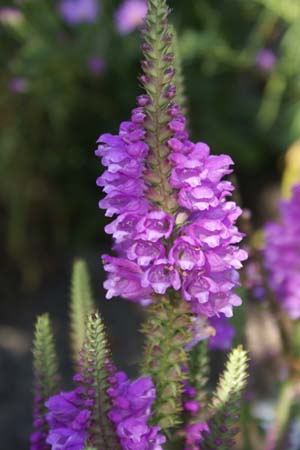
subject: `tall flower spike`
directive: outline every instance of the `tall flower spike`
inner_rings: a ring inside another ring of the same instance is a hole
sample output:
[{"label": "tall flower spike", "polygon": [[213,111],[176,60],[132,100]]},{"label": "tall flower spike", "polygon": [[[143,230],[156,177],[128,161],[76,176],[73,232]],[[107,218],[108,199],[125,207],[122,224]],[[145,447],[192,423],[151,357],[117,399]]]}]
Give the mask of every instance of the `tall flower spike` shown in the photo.
[{"label": "tall flower spike", "polygon": [[87,264],[82,260],[78,260],[74,262],[72,275],[71,288],[70,317],[71,345],[74,363],[78,360],[78,354],[82,347],[84,342],[86,331],[86,323],[88,316],[92,313],[94,306],[94,301],[93,301]]},{"label": "tall flower spike", "polygon": [[206,435],[203,443],[201,449],[206,450],[212,450],[216,448],[219,450],[226,450],[234,445],[234,437],[238,431],[237,423],[239,418],[239,406],[242,392],[246,386],[248,363],[247,354],[240,345],[231,352],[228,358],[225,371],[221,377],[211,403],[211,418],[209,422],[210,433]]},{"label": "tall flower spike", "polygon": [[80,381],[87,386],[93,391],[94,399],[92,410],[91,421],[89,433],[92,438],[91,444],[104,450],[118,450],[120,446],[117,440],[112,422],[108,418],[108,413],[111,407],[111,402],[106,390],[110,387],[109,378],[114,372],[114,368],[110,361],[110,356],[108,348],[106,336],[102,319],[98,313],[93,313],[88,317],[87,326],[86,339],[81,356],[81,373],[75,376],[75,380]]},{"label": "tall flower spike", "polygon": [[[149,0],[142,47],[144,54],[142,65],[144,73],[140,78],[147,95],[138,96],[138,108],[133,109],[131,121],[122,123],[117,136],[106,134],[100,136],[96,154],[102,158],[102,164],[108,169],[97,179],[97,184],[103,187],[106,196],[99,204],[109,217],[117,215],[116,219],[106,227],[106,232],[113,235],[117,257],[103,256],[104,266],[109,275],[104,285],[107,290],[107,298],[118,296],[149,306],[149,322],[146,326],[147,333],[146,354],[146,373],[152,376],[157,390],[160,406],[155,408],[160,415],[159,424],[164,428],[172,427],[179,422],[181,404],[182,382],[181,364],[187,364],[188,339],[194,338],[188,332],[192,327],[195,314],[202,321],[222,313],[227,317],[232,315],[232,307],[240,305],[241,299],[232,291],[239,283],[238,270],[247,254],[235,245],[243,238],[234,224],[242,211],[233,202],[225,200],[233,190],[232,183],[221,179],[231,172],[232,159],[228,155],[211,156],[209,148],[205,143],[192,143],[186,130],[186,120],[176,102],[176,82],[172,38],[167,21],[168,11],[166,0]],[[152,349],[165,349],[164,327],[168,328],[168,339],[179,347],[178,361],[166,353],[161,365]],[[168,367],[170,385],[166,386],[165,367]],[[168,321],[169,312],[173,311],[173,321]]]},{"label": "tall flower spike", "polygon": [[34,386],[34,408],[33,412],[34,420],[34,431],[31,435],[30,440],[30,450],[49,450],[50,447],[46,444],[46,439],[48,431],[48,426],[46,420],[46,412],[45,401],[58,390],[58,367],[56,354],[54,345],[54,341],[49,318],[47,314],[40,316],[37,320],[35,330],[35,335],[33,347],[34,365],[34,375],[35,379]]}]

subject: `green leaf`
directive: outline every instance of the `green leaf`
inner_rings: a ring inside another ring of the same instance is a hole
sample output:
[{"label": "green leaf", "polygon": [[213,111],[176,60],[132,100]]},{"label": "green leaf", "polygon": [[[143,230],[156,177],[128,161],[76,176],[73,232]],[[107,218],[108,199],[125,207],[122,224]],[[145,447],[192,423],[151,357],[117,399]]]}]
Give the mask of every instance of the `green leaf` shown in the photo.
[{"label": "green leaf", "polygon": [[72,354],[75,362],[78,360],[78,354],[82,347],[85,339],[87,317],[94,310],[94,301],[93,301],[90,283],[90,279],[86,262],[82,260],[78,260],[74,262],[73,268],[71,290],[70,317],[71,341]]},{"label": "green leaf", "polygon": [[45,314],[38,317],[36,323],[34,341],[33,345],[34,367],[35,385],[38,390],[40,395],[45,399],[47,399],[58,391],[58,363],[51,326],[48,314]]}]

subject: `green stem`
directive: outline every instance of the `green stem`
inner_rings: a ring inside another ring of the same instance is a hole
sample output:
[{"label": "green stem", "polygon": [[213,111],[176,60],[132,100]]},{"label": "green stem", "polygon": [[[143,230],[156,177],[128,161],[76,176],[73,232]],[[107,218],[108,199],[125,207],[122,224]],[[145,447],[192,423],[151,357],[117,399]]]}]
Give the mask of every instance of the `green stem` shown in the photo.
[{"label": "green stem", "polygon": [[157,393],[155,405],[153,409],[155,412],[153,419],[153,423],[160,425],[165,432],[169,428],[175,428],[181,421],[182,399],[181,399],[184,375],[182,367],[187,365],[187,353],[184,347],[191,338],[189,329],[190,321],[186,311],[187,305],[180,299],[173,299],[172,303],[168,297],[161,297],[157,303],[152,304],[149,308],[149,318],[143,327],[143,331],[147,338],[143,368],[143,371],[151,376],[155,384]]}]

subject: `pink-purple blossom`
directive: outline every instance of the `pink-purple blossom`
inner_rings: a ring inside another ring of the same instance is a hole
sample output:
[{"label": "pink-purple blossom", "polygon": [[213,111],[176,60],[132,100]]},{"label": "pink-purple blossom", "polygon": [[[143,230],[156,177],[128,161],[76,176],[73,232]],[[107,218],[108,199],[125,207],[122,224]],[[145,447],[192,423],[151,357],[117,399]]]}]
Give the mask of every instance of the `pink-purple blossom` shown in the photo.
[{"label": "pink-purple blossom", "polygon": [[300,227],[300,184],[294,186],[290,200],[283,200],[280,205],[280,218],[278,222],[270,222],[265,227],[265,245],[263,253],[265,267],[268,273],[269,283],[275,294],[277,301],[292,319],[300,319],[300,268],[299,264],[300,258],[300,243],[299,239]]},{"label": "pink-purple blossom", "polygon": [[185,119],[180,114],[179,108],[171,104],[169,113],[173,137],[168,140],[170,154],[168,159],[171,166],[170,182],[178,201],[178,213],[172,217],[148,199],[147,192],[151,192],[144,178],[148,171],[147,160],[149,149],[145,141],[146,133],[143,126],[146,118],[143,107],[149,101],[146,95],[138,99],[138,107],[133,110],[131,121],[121,123],[118,135],[103,134],[98,140],[99,146],[96,152],[106,169],[97,181],[107,195],[99,203],[100,207],[106,209],[106,216],[117,216],[106,228],[106,232],[112,235],[116,243],[115,248],[120,258],[104,257],[105,267],[109,274],[105,286],[108,291],[107,297],[119,296],[144,304],[149,304],[154,294],[164,295],[169,288],[180,291],[183,299],[189,302],[193,314],[211,317],[223,314],[228,317],[232,315],[232,307],[241,305],[241,300],[234,292],[234,288],[239,285],[238,271],[248,254],[237,245],[243,237],[235,224],[242,211],[234,202],[226,198],[231,195],[233,188],[232,184],[222,178],[231,172],[232,159],[226,155],[211,155],[209,147],[203,143],[191,143],[185,130]]},{"label": "pink-purple blossom", "polygon": [[99,0],[62,0],[59,6],[60,12],[65,21],[71,25],[76,25],[82,23],[92,23],[96,21],[100,12],[100,4]]},{"label": "pink-purple blossom", "polygon": [[147,11],[147,4],[145,0],[123,0],[123,1],[116,11],[115,14],[115,21],[116,27],[119,33],[123,35],[129,34],[130,32],[134,31],[137,27],[141,26],[146,15]]},{"label": "pink-purple blossom", "polygon": [[115,424],[117,434],[123,450],[162,450],[161,444],[166,441],[165,437],[161,434],[159,426],[149,426],[148,422],[152,414],[151,409],[156,396],[154,385],[149,377],[143,377],[133,381],[129,380],[124,372],[117,372],[114,376],[110,378],[111,386],[107,391],[112,401],[112,407],[108,414],[111,421]]},{"label": "pink-purple blossom", "polygon": [[107,255],[103,256],[104,267],[109,275],[108,279],[105,281],[104,286],[107,291],[106,297],[109,299],[115,296],[122,296],[127,299],[136,302],[138,302],[144,305],[151,303],[151,295],[152,291],[151,288],[142,286],[142,282],[143,272],[140,266],[137,264],[124,258],[114,258]]},{"label": "pink-purple blossom", "polygon": [[52,397],[45,403],[49,411],[47,418],[50,430],[46,441],[50,446],[52,450],[82,450],[89,436],[88,429],[90,424],[91,416],[90,403],[87,402],[81,388],[78,388],[70,392],[63,392]]}]

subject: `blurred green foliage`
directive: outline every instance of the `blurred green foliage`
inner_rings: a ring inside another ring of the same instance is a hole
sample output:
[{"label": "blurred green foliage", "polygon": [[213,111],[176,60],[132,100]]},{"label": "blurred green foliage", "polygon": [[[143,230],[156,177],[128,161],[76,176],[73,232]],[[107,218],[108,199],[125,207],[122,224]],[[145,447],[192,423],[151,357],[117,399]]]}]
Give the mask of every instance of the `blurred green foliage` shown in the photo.
[{"label": "blurred green foliage", "polygon": [[[69,247],[77,248],[87,246],[101,236],[104,218],[97,210],[99,191],[95,186],[95,180],[101,169],[93,154],[96,139],[101,132],[116,132],[119,121],[128,119],[136,95],[140,92],[136,79],[139,72],[139,37],[137,31],[125,37],[119,35],[115,28],[113,16],[120,0],[102,0],[102,11],[96,23],[70,26],[63,21],[53,0],[7,1],[4,6],[15,6],[21,10],[22,17],[13,23],[0,23],[0,87],[1,91],[0,106],[1,133],[0,143],[0,224],[3,231],[1,245],[10,261],[22,268],[25,282],[33,286],[37,283],[49,260]],[[178,32],[178,43],[182,56],[191,131],[193,138],[209,142],[214,152],[232,154],[239,172],[251,175],[273,171],[280,153],[300,136],[300,8],[298,0],[174,0],[169,2],[176,12],[172,17]],[[257,63],[257,53],[266,48],[273,51],[277,63],[269,70],[263,70]],[[106,70],[100,74],[91,73],[88,62],[93,56],[105,60]],[[10,82],[17,77],[26,80],[27,88],[23,93],[11,92]]]}]

